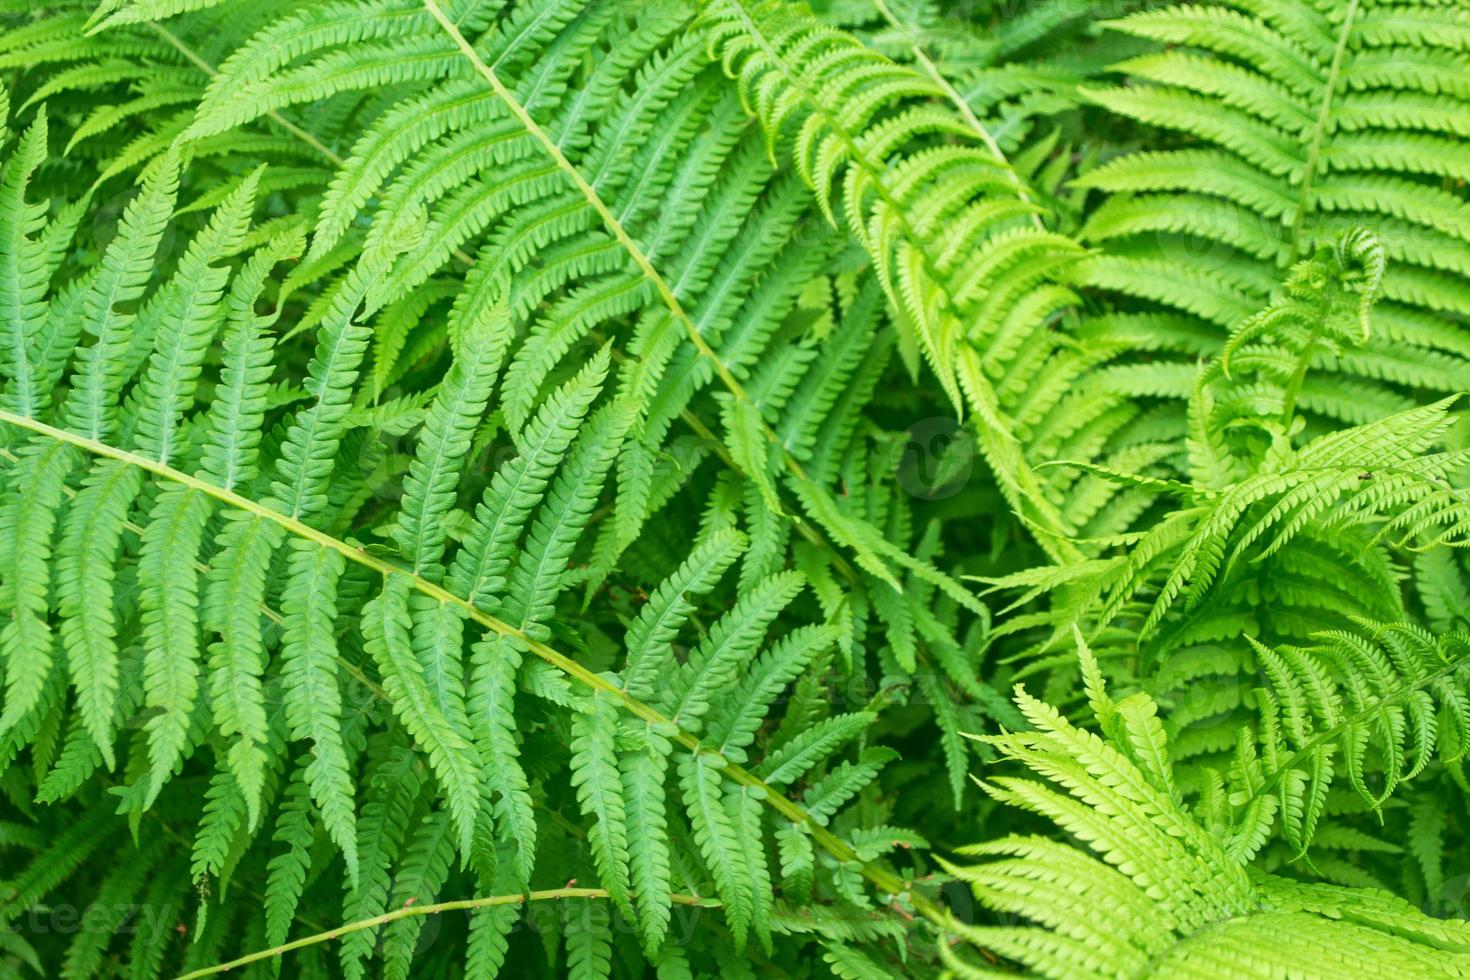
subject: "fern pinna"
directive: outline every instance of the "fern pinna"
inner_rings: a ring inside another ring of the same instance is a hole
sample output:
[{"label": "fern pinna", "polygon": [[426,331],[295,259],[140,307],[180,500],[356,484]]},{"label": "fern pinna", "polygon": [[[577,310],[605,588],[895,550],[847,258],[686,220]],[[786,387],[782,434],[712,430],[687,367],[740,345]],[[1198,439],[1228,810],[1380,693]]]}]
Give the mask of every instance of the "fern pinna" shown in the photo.
[{"label": "fern pinna", "polygon": [[615,4],[604,0],[0,0],[0,698],[0,972],[22,976],[600,976],[1284,975],[1465,972],[1466,533],[1462,228],[1454,139],[1463,134],[1464,17],[1452,4],[1039,4],[1016,19],[1002,5],[880,1]]}]

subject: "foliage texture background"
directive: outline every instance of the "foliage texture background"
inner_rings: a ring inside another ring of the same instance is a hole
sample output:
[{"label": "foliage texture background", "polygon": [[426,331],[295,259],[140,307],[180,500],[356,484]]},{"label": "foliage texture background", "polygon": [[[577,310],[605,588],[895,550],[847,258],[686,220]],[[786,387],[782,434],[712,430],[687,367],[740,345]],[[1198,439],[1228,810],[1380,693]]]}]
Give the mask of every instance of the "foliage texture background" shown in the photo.
[{"label": "foliage texture background", "polygon": [[1470,451],[1458,398],[1470,382],[1470,9],[1458,0],[967,0],[652,0],[41,0],[0,0],[0,967],[6,977],[489,977],[1448,976],[1470,972],[1465,754],[1470,745]]}]

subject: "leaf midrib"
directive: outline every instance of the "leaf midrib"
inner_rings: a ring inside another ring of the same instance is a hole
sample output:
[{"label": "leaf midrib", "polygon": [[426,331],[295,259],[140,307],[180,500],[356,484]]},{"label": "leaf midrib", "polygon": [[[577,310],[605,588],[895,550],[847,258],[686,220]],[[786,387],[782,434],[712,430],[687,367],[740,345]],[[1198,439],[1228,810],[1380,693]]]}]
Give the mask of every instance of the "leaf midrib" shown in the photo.
[{"label": "leaf midrib", "polygon": [[402,576],[413,590],[464,610],[469,618],[495,633],[513,641],[588,688],[609,695],[629,713],[658,728],[673,732],[673,738],[694,755],[706,755],[720,760],[720,771],[738,785],[757,790],[768,806],[783,817],[805,827],[815,841],[840,862],[859,864],[866,879],[890,896],[906,895],[916,909],[942,927],[948,922],[946,912],[919,893],[911,891],[907,881],[879,866],[861,860],[851,847],[811,817],[806,810],[743,767],[733,763],[653,707],[623,691],[617,684],[595,673],[573,659],[482,610],[439,585],[265,505],[154,460],[1,408],[0,422],[70,445],[94,455],[140,468],[156,476],[203,493],[225,505],[281,526],[287,533],[337,552],[348,560],[384,576]]}]

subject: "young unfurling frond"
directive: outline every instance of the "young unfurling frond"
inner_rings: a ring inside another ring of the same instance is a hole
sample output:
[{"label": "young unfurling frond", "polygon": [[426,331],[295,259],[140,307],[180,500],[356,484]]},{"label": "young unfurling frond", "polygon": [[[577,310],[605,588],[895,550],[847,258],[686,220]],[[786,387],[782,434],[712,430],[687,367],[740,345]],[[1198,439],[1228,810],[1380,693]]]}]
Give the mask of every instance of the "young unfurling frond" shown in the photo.
[{"label": "young unfurling frond", "polygon": [[[1396,563],[1408,547],[1430,554],[1464,546],[1468,499],[1460,481],[1467,460],[1456,435],[1452,398],[1334,430],[1317,425],[1303,415],[1316,390],[1310,383],[1317,365],[1352,356],[1376,321],[1375,299],[1386,273],[1383,249],[1375,235],[1359,229],[1295,266],[1279,299],[1240,324],[1218,358],[1199,366],[1190,401],[1184,479],[1169,479],[1082,464],[1079,468],[1124,488],[1137,488],[1169,503],[1145,530],[1092,543],[1099,555],[1087,562],[1027,571],[992,580],[995,587],[1020,589],[1022,603],[1047,595],[1050,609],[1012,621],[1017,632],[1044,628],[1042,645],[1055,647],[1079,623],[1117,679],[1143,687],[1171,709],[1191,791],[1209,785],[1209,770],[1229,771],[1252,785],[1230,791],[1251,795],[1260,765],[1244,758],[1229,766],[1237,729],[1272,711],[1254,691],[1268,680],[1269,649],[1311,649],[1322,631],[1354,630],[1356,621],[1398,622],[1408,617]],[[1323,754],[1310,777],[1273,782],[1273,792],[1314,794],[1280,809],[1293,855],[1304,850],[1327,803],[1332,761]],[[1266,798],[1230,817],[1249,825],[1237,845],[1253,856],[1262,845],[1277,810]]]},{"label": "young unfurling frond", "polygon": [[[1107,481],[1146,490],[1178,502],[1146,531],[1100,543],[1116,552],[1042,577],[1031,571],[994,581],[997,588],[1026,587],[1029,597],[1054,589],[1056,629],[1064,632],[1074,620],[1092,618],[1100,629],[1122,616],[1140,615],[1138,638],[1156,659],[1168,656],[1168,647],[1218,637],[1191,630],[1230,607],[1271,567],[1297,578],[1292,626],[1281,638],[1305,640],[1314,629],[1344,624],[1344,613],[1394,618],[1396,603],[1383,603],[1386,574],[1373,568],[1384,542],[1464,543],[1468,499],[1453,477],[1467,460],[1463,450],[1443,448],[1455,419],[1451,398],[1336,431],[1314,432],[1300,415],[1310,369],[1319,357],[1342,357],[1363,340],[1385,272],[1383,250],[1375,235],[1359,230],[1296,266],[1281,299],[1238,325],[1216,360],[1199,367],[1188,419],[1189,481],[1177,481],[1118,472],[1079,461],[1081,468]],[[1344,566],[1333,561],[1360,564],[1364,599],[1346,607],[1338,588]],[[1362,554],[1328,558],[1322,546],[1349,534],[1364,544]]]},{"label": "young unfurling frond", "polygon": [[1334,365],[1360,397],[1310,405],[1313,410],[1356,422],[1364,401],[1399,401],[1415,388],[1448,394],[1466,387],[1461,332],[1444,330],[1436,317],[1470,314],[1465,278],[1470,250],[1464,162],[1456,141],[1470,127],[1470,90],[1465,87],[1464,11],[1451,5],[1368,1],[1319,8],[1309,4],[1258,4],[1226,1],[1146,8],[1105,26],[1143,41],[1151,48],[1114,66],[1121,84],[1086,87],[1083,94],[1110,113],[1170,134],[1083,175],[1079,183],[1111,195],[1090,215],[1081,237],[1103,249],[1078,267],[1084,283],[1165,304],[1228,327],[1257,307],[1281,272],[1356,227],[1374,228],[1389,261],[1371,340]]}]

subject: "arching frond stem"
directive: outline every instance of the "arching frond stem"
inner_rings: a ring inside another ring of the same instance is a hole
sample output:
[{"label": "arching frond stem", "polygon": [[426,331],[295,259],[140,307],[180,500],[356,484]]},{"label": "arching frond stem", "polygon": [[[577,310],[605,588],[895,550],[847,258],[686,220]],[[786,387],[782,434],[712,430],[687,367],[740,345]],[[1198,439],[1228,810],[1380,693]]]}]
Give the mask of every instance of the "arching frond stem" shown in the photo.
[{"label": "arching frond stem", "polygon": [[[283,944],[254,952],[230,961],[216,964],[183,975],[177,980],[189,980],[218,974],[306,947],[335,940],[350,933],[376,928],[399,919],[510,905],[522,905],[532,902],[570,899],[601,900],[609,898],[609,891],[598,888],[565,887],[565,888],[533,891],[523,894],[509,894],[457,900],[431,904],[406,906],[377,916],[349,923]],[[674,893],[668,897],[673,904],[704,908],[718,908],[721,904],[716,900],[688,894]]]},{"label": "arching frond stem", "polygon": [[[944,91],[954,107],[996,159],[1007,163],[1007,175],[1019,198],[1029,204],[1035,203],[1029,188],[1009,164],[1007,157],[989,130],[975,114],[971,107],[929,57],[916,39],[910,42],[910,51],[916,62],[939,88]],[[891,9],[885,0],[874,0],[874,5],[881,15],[895,28],[911,35],[913,31],[912,26],[901,20]],[[1030,219],[1038,230],[1045,228],[1040,213],[1033,213]]]},{"label": "arching frond stem", "polygon": [[[504,85],[491,67],[484,61],[435,0],[423,0],[425,7],[442,27],[472,66],[486,81],[516,119],[568,177],[610,232],[653,286],[674,319],[679,322],[700,356],[708,360],[721,383],[735,400],[751,403],[748,393],[704,338],[666,280],[595,189],[568,159],[557,144]],[[826,495],[826,489],[811,479],[803,466],[787,449],[772,428],[762,420],[761,426],[767,440],[776,446],[786,469],[797,479],[811,485],[814,491]],[[891,583],[897,588],[901,588],[896,581]]]},{"label": "arching frond stem", "polygon": [[839,861],[857,863],[866,879],[888,896],[906,895],[916,910],[943,928],[947,918],[941,908],[911,889],[908,883],[882,867],[861,860],[851,846],[815,820],[802,806],[790,800],[757,776],[705,746],[700,739],[657,710],[570,657],[497,618],[437,584],[413,574],[344,541],[253,500],[156,461],[47,424],[35,419],[0,410],[0,422],[77,447],[88,453],[138,467],[161,478],[197,490],[230,507],[277,524],[289,534],[313,542],[383,576],[402,576],[411,588],[438,601],[456,607],[481,626],[516,643],[587,688],[605,694],[631,714],[652,725],[674,733],[672,738],[694,754],[709,756],[732,782],[751,789],[782,817],[804,826],[818,844]]}]

